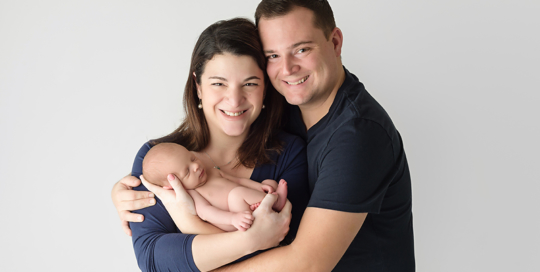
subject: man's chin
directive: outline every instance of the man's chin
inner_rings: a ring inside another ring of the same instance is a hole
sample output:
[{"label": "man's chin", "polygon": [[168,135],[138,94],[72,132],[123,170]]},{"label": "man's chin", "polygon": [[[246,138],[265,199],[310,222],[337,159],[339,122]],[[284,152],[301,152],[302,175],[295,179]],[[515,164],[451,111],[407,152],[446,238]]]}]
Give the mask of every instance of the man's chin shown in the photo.
[{"label": "man's chin", "polygon": [[288,104],[299,106],[305,103],[304,99],[301,97],[296,96],[292,96],[290,97],[285,97],[286,100]]}]

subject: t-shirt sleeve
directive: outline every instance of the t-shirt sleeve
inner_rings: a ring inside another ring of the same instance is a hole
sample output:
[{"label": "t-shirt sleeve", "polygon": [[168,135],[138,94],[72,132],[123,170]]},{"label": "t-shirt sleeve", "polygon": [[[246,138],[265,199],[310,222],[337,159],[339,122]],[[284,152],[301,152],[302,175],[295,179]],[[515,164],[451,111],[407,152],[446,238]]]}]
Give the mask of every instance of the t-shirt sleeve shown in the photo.
[{"label": "t-shirt sleeve", "polygon": [[318,161],[317,170],[318,177],[315,183],[310,201],[308,206],[350,212],[379,213],[384,196],[396,170],[392,142],[388,134],[378,123],[363,119],[356,119],[350,121],[335,131],[321,154],[322,159]]},{"label": "t-shirt sleeve", "polygon": [[288,198],[292,205],[292,216],[289,233],[286,238],[286,243],[292,241],[296,235],[300,222],[309,200],[309,191],[307,158],[305,142],[301,138],[289,134],[287,138],[287,145],[280,157],[279,162],[279,175],[275,177],[277,182],[281,179],[287,180],[288,192]]},{"label": "t-shirt sleeve", "polygon": [[[135,211],[138,213],[144,215],[144,221],[139,223],[129,223],[132,230],[132,241],[139,268],[143,271],[199,271],[194,262],[191,249],[194,235],[181,233],[176,226],[161,201],[156,198],[156,204],[150,207]],[[139,151],[135,159],[132,171],[132,175],[137,177],[142,174],[142,162],[146,154],[151,147],[147,142]],[[133,190],[143,191],[148,190],[142,185],[135,188]]]}]

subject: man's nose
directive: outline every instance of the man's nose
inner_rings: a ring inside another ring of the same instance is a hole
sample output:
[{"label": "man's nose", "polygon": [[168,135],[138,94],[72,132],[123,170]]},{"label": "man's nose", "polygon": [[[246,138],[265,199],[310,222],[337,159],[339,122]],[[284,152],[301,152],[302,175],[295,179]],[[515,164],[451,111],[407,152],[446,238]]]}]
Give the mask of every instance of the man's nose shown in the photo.
[{"label": "man's nose", "polygon": [[283,75],[287,75],[285,76],[291,75],[295,73],[299,70],[299,66],[295,63],[293,58],[288,56],[284,56],[283,58],[282,65],[282,71]]}]

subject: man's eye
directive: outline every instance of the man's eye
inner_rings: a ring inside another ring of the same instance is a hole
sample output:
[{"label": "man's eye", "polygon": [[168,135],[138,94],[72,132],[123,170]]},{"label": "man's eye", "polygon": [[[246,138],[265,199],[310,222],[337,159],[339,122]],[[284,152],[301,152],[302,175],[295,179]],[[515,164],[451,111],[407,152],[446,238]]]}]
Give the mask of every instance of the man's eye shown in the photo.
[{"label": "man's eye", "polygon": [[307,51],[307,49],[305,48],[301,48],[303,49],[298,50],[298,53],[302,53]]},{"label": "man's eye", "polygon": [[258,84],[256,83],[246,83],[245,86],[258,86]]},{"label": "man's eye", "polygon": [[221,83],[213,83],[210,85],[217,86],[222,86],[225,84]]},{"label": "man's eye", "polygon": [[266,57],[270,58],[269,59],[277,58],[277,54],[273,54]]}]

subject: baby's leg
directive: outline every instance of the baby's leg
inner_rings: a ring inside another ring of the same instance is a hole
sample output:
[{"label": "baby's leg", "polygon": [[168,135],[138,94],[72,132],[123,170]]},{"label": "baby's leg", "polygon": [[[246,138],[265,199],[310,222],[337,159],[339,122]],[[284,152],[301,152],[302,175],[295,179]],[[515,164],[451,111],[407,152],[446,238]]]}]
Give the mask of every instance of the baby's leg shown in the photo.
[{"label": "baby's leg", "polygon": [[250,205],[257,204],[255,203],[260,203],[266,194],[260,191],[255,190],[242,186],[238,186],[230,191],[228,197],[229,211],[236,212],[251,211]]},{"label": "baby's leg", "polygon": [[[274,204],[272,209],[279,212],[284,206],[286,202],[288,190],[286,181],[282,179],[279,184],[275,181],[270,179],[265,179],[262,183],[270,186],[274,188],[274,190],[278,195],[278,199]],[[252,210],[257,207],[252,208]]]},{"label": "baby's leg", "polygon": [[[230,212],[248,211],[255,210],[258,206],[266,194],[256,190],[241,186],[239,186],[230,191],[228,198],[229,208]],[[273,209],[277,211],[281,211],[285,204],[287,199],[287,185],[286,181],[282,179],[278,185],[277,184],[276,192],[278,196],[278,200],[273,204]]]}]

